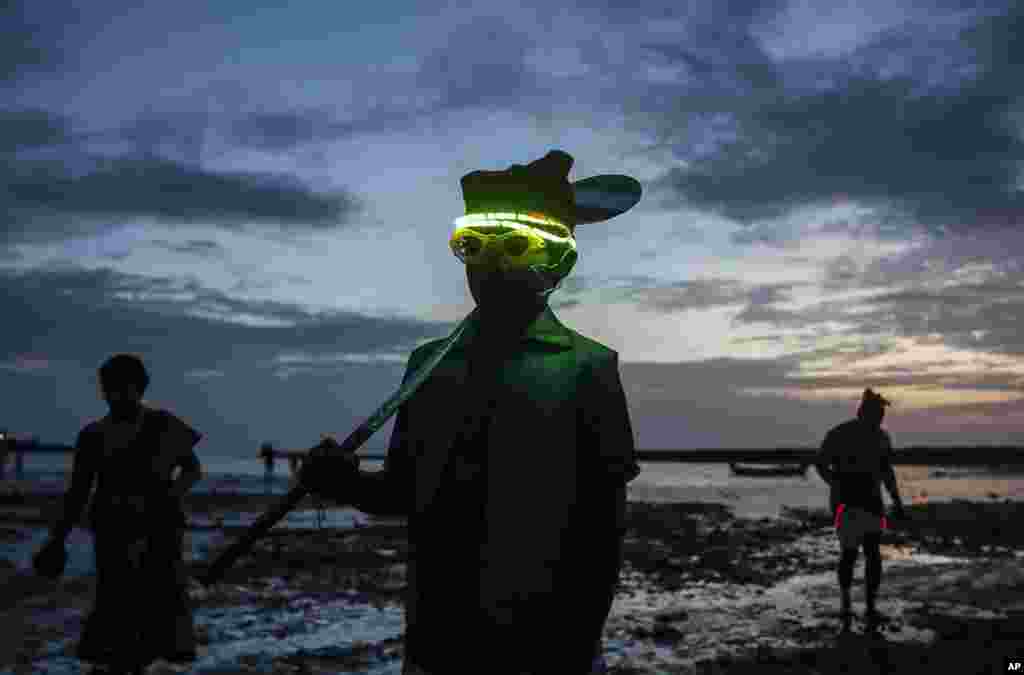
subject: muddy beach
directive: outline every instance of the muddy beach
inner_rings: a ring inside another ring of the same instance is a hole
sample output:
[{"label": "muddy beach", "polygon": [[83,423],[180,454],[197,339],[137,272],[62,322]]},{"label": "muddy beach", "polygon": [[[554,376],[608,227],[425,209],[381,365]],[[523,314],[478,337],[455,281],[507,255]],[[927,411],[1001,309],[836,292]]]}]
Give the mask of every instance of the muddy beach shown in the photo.
[{"label": "muddy beach", "polygon": [[[925,672],[928,663],[944,672],[987,672],[1009,654],[1024,654],[1024,530],[1016,526],[1024,512],[1021,502],[956,501],[908,507],[909,517],[883,537],[884,577],[877,607],[893,620],[875,634],[866,634],[859,619],[848,636],[838,633],[837,541],[825,510],[786,509],[780,518],[737,518],[726,504],[630,502],[621,584],[604,634],[611,673],[742,673]],[[210,589],[191,583],[201,648],[199,660],[188,668],[157,662],[148,673],[399,673],[402,650],[402,601],[407,543],[400,520],[347,529],[275,529]],[[80,576],[51,583],[6,564],[1,571],[5,576],[2,621],[5,634],[0,661],[4,673],[88,673],[70,654],[92,598],[92,577]],[[27,537],[32,525],[11,520],[0,527],[2,538]],[[854,607],[859,616],[863,608],[863,559],[855,572]],[[244,529],[228,527],[209,544],[215,553]],[[190,561],[193,576],[202,572],[210,553]],[[200,499],[212,513],[229,505]],[[458,656],[458,635],[452,635],[453,659]],[[486,673],[486,663],[472,669]]]}]

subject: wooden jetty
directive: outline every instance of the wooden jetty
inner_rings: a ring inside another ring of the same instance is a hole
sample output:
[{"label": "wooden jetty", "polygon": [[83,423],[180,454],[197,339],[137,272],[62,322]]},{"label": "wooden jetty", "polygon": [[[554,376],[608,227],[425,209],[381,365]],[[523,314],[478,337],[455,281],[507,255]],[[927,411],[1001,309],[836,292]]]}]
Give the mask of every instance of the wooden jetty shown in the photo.
[{"label": "wooden jetty", "polygon": [[[818,448],[731,449],[709,448],[685,450],[637,450],[637,457],[640,464],[659,463],[748,464],[813,466],[818,458]],[[967,446],[935,447],[911,446],[893,451],[893,465],[938,466],[979,466],[1024,465],[1024,448],[1013,446]],[[42,443],[33,438],[26,440],[24,436],[6,433],[0,443],[0,478],[4,478],[3,471],[7,456],[14,454],[17,477],[23,475],[24,454],[65,454],[74,452],[74,447],[66,444]],[[265,462],[268,473],[272,473],[277,459],[286,459],[294,470],[298,468],[308,449],[278,449],[265,442],[256,455]],[[371,460],[384,460],[385,453],[358,453],[361,458]],[[761,472],[771,469],[759,468]]]}]

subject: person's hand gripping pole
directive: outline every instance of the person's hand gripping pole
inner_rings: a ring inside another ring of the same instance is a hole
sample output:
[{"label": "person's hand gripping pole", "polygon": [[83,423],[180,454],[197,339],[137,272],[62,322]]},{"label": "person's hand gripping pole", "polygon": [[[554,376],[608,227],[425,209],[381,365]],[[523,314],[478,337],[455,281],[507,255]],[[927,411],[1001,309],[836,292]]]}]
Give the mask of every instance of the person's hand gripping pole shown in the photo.
[{"label": "person's hand gripping pole", "polygon": [[329,434],[323,434],[320,444],[311,450],[308,457],[303,463],[298,475],[299,483],[305,486],[307,490],[319,498],[328,501],[344,500],[346,488],[352,485],[353,481],[358,479],[360,458],[356,453],[347,451]]},{"label": "person's hand gripping pole", "polygon": [[[478,311],[476,307],[456,328],[452,333],[427,359],[422,365],[405,383],[368,418],[361,424],[339,445],[331,439],[326,439],[310,450],[311,457],[316,457],[323,453],[353,455],[398,409],[419,387],[457,341]],[[301,481],[294,487],[245,531],[242,536],[219,555],[201,577],[200,581],[205,587],[215,583],[234,562],[252,547],[253,543],[262,537],[309,493],[308,487]]]}]

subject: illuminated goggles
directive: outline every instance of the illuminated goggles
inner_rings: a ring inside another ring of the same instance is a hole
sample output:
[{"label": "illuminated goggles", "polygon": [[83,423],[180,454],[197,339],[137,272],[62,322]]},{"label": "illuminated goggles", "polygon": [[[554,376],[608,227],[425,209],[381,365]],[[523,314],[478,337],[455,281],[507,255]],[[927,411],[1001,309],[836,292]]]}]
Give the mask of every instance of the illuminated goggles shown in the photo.
[{"label": "illuminated goggles", "polygon": [[575,241],[569,228],[554,220],[535,213],[489,213],[467,215],[456,219],[455,227],[449,242],[452,252],[465,264],[472,265],[494,262],[503,270],[516,269],[532,269],[546,272],[554,276],[563,277],[572,269],[577,257]]}]

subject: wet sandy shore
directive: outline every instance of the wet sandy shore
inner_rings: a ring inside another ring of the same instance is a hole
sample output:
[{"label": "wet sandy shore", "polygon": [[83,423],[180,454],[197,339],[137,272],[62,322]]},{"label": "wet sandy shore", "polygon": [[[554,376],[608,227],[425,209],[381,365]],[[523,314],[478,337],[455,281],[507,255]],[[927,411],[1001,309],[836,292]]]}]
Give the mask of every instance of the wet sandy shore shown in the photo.
[{"label": "wet sandy shore", "polygon": [[[1019,502],[956,502],[909,506],[910,518],[883,535],[884,577],[878,605],[893,620],[874,635],[866,634],[860,620],[849,635],[838,634],[837,542],[827,512],[793,508],[777,518],[736,519],[727,506],[707,503],[630,503],[622,582],[604,633],[611,673],[677,673],[1002,672],[1004,655],[1024,655],[1024,528],[1019,527],[1024,508]],[[156,663],[148,673],[331,672],[397,673],[402,652],[401,593],[405,583],[406,537],[402,525],[375,525],[348,531],[274,531],[228,572],[223,582],[210,589],[192,584],[202,659],[189,670]],[[0,627],[7,639],[0,641],[0,668],[8,672],[83,672],[69,654],[92,599],[92,579],[79,577],[52,584],[0,563],[4,581]],[[863,610],[863,560],[855,572],[854,610]],[[25,523],[0,524],[0,537],[25,537]],[[240,503],[208,503],[209,509],[238,508]],[[193,562],[193,574],[202,572],[204,561]],[[457,636],[453,636],[453,657],[457,659]]]}]

